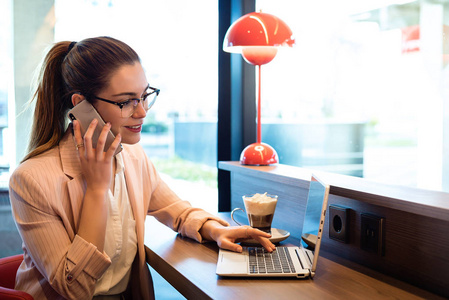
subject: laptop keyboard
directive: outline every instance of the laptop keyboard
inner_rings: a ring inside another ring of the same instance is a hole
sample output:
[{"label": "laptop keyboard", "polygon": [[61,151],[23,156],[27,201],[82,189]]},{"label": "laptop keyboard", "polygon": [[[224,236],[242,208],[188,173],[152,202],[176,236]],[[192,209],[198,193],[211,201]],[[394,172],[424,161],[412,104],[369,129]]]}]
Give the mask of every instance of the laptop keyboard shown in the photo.
[{"label": "laptop keyboard", "polygon": [[276,250],[271,253],[267,251],[262,247],[248,247],[249,257],[250,274],[282,273],[295,273],[295,269],[291,258],[287,248],[285,247],[277,247]]}]

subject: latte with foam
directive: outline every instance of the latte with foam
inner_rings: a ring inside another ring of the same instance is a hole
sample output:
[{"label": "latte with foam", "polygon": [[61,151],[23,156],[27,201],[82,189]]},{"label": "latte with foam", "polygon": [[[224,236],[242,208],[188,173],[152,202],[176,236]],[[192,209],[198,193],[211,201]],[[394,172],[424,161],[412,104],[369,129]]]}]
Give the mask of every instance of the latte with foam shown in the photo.
[{"label": "latte with foam", "polygon": [[277,202],[277,196],[271,195],[266,194],[268,193],[260,194],[256,194],[243,196],[244,203],[250,226],[261,230],[267,232],[271,233],[271,225],[273,218]]}]

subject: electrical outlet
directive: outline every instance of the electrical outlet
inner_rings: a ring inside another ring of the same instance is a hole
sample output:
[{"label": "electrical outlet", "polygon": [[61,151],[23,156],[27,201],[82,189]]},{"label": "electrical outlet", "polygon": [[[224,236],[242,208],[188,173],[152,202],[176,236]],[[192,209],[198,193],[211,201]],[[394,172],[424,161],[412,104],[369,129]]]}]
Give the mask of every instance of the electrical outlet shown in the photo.
[{"label": "electrical outlet", "polygon": [[349,243],[349,213],[350,209],[348,208],[336,205],[329,205],[329,238],[345,243]]},{"label": "electrical outlet", "polygon": [[385,218],[366,213],[361,213],[361,232],[360,247],[364,250],[371,252],[376,253],[382,257],[385,253]]}]

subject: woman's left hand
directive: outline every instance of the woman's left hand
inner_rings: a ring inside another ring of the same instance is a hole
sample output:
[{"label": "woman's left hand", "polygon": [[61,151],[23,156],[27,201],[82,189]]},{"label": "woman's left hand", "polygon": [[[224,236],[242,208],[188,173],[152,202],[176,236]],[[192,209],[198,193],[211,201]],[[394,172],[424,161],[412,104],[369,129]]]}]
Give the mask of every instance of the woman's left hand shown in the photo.
[{"label": "woman's left hand", "polygon": [[225,249],[230,250],[236,252],[242,252],[242,247],[237,243],[246,239],[253,239],[260,243],[267,251],[271,252],[275,250],[275,246],[269,239],[271,236],[271,234],[262,231],[248,226],[233,226],[225,227],[212,220],[207,222],[203,226],[201,233],[204,236],[208,236],[212,239],[216,241],[219,247]]}]

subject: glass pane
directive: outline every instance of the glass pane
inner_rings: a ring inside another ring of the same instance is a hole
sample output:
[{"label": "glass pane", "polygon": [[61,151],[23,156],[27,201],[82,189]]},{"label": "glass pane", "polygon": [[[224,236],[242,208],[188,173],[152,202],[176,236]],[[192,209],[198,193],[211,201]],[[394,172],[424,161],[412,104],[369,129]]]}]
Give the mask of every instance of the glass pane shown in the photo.
[{"label": "glass pane", "polygon": [[[195,206],[214,212],[218,209],[216,158],[216,144],[218,72],[217,68],[218,10],[218,1],[205,0],[183,1],[146,1],[142,0],[124,1],[85,1],[74,3],[70,1],[56,0],[56,11],[55,40],[76,40],[101,35],[109,35],[124,41],[134,48],[141,57],[143,66],[150,84],[161,89],[161,93],[152,109],[148,113],[143,129],[141,144],[169,186],[182,198],[189,201]],[[78,21],[81,14],[83,21]]]},{"label": "glass pane", "polygon": [[[20,97],[32,90],[31,81],[23,75],[25,69],[37,67],[34,58],[39,56],[41,45],[46,43],[55,30],[55,41],[68,40],[78,41],[84,38],[102,35],[114,36],[130,44],[140,55],[150,83],[162,90],[161,95],[146,121],[142,143],[150,158],[154,160],[163,177],[181,198],[188,200],[196,207],[201,207],[213,213],[217,210],[216,166],[216,151],[210,150],[216,147],[216,136],[198,141],[199,130],[195,135],[185,132],[182,124],[204,124],[204,130],[210,131],[216,128],[217,104],[217,42],[218,6],[217,1],[204,0],[184,1],[180,0],[163,1],[130,0],[124,1],[106,0],[55,0],[54,11],[51,1],[25,1],[1,0],[0,5],[0,239],[3,243],[0,249],[0,257],[22,253],[22,242],[12,217],[8,194],[9,173],[2,170],[15,167],[15,121],[22,111],[14,112],[14,90],[19,104],[23,104],[29,97]],[[183,297],[159,276],[153,272],[156,298]],[[29,17],[38,32],[32,39],[25,39],[23,33],[17,40],[17,32],[25,31],[16,15]],[[14,65],[13,54],[18,59],[18,53],[23,54],[26,67]],[[197,152],[182,152],[195,143]],[[20,82],[13,82],[14,72],[18,70],[19,76]],[[177,137],[190,136],[179,143]],[[30,2],[35,7],[39,6],[40,10],[30,9]],[[26,128],[31,126],[25,122],[19,125]],[[14,30],[13,18],[19,27]],[[5,128],[9,122],[10,128]]]},{"label": "glass pane", "polygon": [[8,127],[8,108],[12,108],[7,103],[13,101],[14,97],[13,88],[13,72],[12,68],[13,64],[13,43],[12,34],[13,30],[12,5],[12,1],[0,1],[0,239],[2,242],[0,249],[0,257],[4,257],[14,255],[20,252],[22,243],[12,216],[9,198],[9,191],[8,187],[9,181],[9,172],[10,162],[14,160],[13,151],[14,147],[7,147],[14,141]]},{"label": "glass pane", "polygon": [[[12,33],[12,2],[8,1],[1,1],[0,4],[0,190],[8,189],[9,173],[8,173],[10,165],[9,164],[11,157],[8,147],[4,147],[6,142],[11,142],[11,136],[8,135],[8,100],[13,99],[12,86],[13,88],[12,67],[13,60],[12,53],[13,46]],[[0,197],[0,206],[2,202]]]},{"label": "glass pane", "polygon": [[443,152],[448,142],[442,133],[449,128],[443,118],[443,107],[447,106],[448,92],[442,83],[448,72],[447,61],[447,1],[294,1],[272,1],[258,0],[257,9],[278,16],[290,26],[296,39],[295,48],[282,50],[272,62],[262,67],[262,108],[263,140],[276,148],[282,163],[367,178],[374,181],[440,190],[449,190],[442,182],[449,174]]}]

